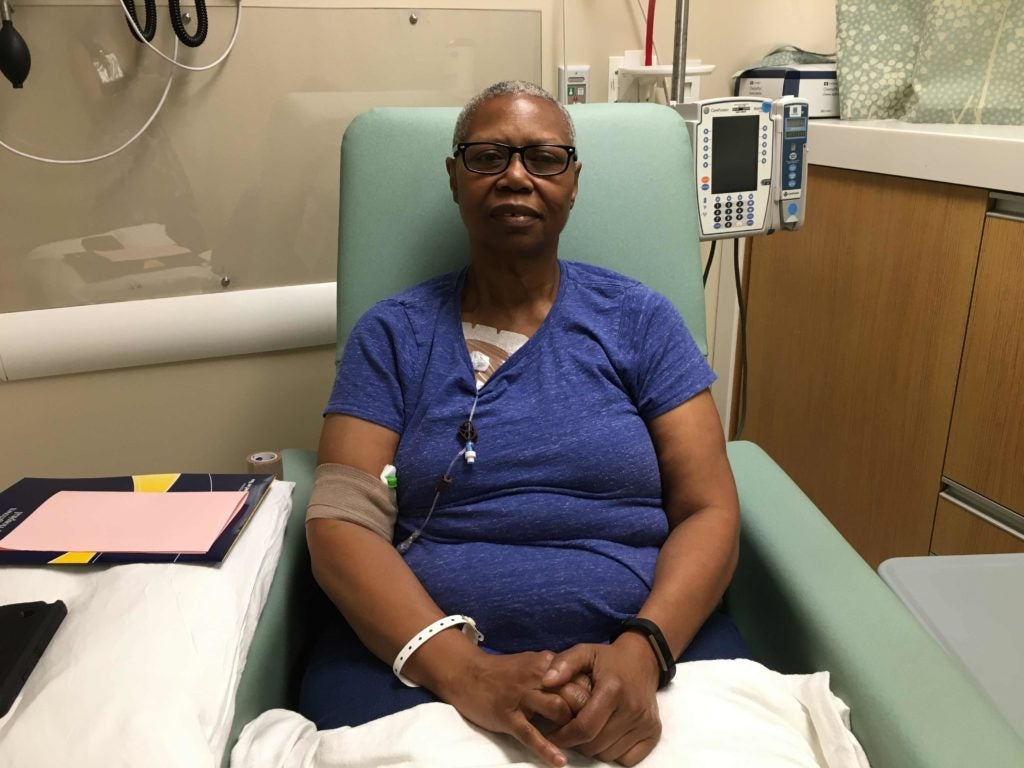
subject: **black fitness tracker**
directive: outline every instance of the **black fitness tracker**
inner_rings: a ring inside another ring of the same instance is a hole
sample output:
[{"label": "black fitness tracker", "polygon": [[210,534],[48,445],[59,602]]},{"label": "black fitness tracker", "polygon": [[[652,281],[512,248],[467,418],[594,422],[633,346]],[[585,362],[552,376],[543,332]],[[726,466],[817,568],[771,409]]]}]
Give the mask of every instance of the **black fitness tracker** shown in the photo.
[{"label": "black fitness tracker", "polygon": [[659,627],[653,622],[647,619],[635,617],[624,620],[613,633],[612,642],[625,632],[634,631],[645,636],[649,643],[656,657],[660,670],[658,686],[659,690],[665,688],[673,678],[676,672],[676,665],[675,660]]}]

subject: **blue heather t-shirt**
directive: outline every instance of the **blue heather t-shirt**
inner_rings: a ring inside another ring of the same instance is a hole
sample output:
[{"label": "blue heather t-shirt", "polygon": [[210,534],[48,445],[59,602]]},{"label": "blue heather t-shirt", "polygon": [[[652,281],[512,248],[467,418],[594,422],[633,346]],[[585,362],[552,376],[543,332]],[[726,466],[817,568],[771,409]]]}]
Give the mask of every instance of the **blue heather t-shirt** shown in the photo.
[{"label": "blue heather t-shirt", "polygon": [[[481,387],[473,418],[477,434],[475,465],[458,457],[431,519],[404,558],[444,613],[471,615],[486,637],[484,645],[496,651],[561,650],[579,642],[606,642],[619,622],[637,613],[650,591],[658,551],[668,534],[657,459],[646,424],[707,388],[715,378],[674,307],[667,299],[634,280],[602,268],[560,260],[560,283],[555,301],[541,328]],[[399,513],[394,540],[400,543],[422,524],[433,502],[437,482],[464,445],[457,430],[469,416],[478,392],[461,324],[460,301],[466,270],[432,279],[375,305],[361,317],[348,339],[326,412],[352,415],[396,431],[400,436],[396,457]]]}]

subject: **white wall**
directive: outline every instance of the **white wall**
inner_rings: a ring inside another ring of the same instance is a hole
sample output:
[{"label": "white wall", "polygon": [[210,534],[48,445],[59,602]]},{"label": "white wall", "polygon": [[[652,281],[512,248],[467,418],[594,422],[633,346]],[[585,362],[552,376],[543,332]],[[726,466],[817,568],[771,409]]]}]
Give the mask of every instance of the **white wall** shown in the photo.
[{"label": "white wall", "polygon": [[[315,447],[321,412],[333,376],[333,348],[326,347],[63,376],[0,384],[0,421],[4,432],[0,468],[0,487],[26,475],[87,475],[188,470],[239,471],[248,453],[285,447]],[[733,2],[692,2],[688,58],[700,58],[719,67],[702,87],[702,96],[725,95],[732,71],[752,64],[774,46],[789,42],[814,50],[834,49],[834,0],[733,0]],[[564,0],[565,59],[572,63],[591,63],[595,98],[606,97],[607,57],[642,45],[644,25],[637,1]],[[445,7],[545,7],[544,47],[545,85],[553,87],[557,62],[562,60],[562,2],[467,2],[460,0]],[[673,3],[663,1],[656,14],[656,43],[664,61],[671,59]],[[33,29],[30,41],[38,67],[45,67],[44,49],[67,44],[60,30]],[[302,48],[301,37],[282,39],[282,49],[290,51],[289,66],[310,66],[315,73],[317,51]],[[286,5],[296,17],[287,29],[299,35],[304,9]],[[39,210],[5,208],[4,216],[38,215]],[[709,300],[710,325],[713,329],[719,308]],[[22,0],[20,6],[58,3]],[[715,282],[709,288],[709,298],[718,295]],[[87,5],[80,0],[69,0],[65,5]],[[253,88],[259,88],[258,74],[254,73]],[[378,1],[376,7],[399,4]]]}]

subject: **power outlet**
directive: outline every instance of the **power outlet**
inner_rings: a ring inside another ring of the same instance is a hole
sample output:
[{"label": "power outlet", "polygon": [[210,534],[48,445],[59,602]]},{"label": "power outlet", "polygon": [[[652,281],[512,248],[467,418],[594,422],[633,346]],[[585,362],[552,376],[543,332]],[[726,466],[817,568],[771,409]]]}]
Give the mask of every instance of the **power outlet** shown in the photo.
[{"label": "power outlet", "polygon": [[558,65],[559,90],[558,97],[562,104],[571,104],[588,103],[590,94],[590,65]]}]

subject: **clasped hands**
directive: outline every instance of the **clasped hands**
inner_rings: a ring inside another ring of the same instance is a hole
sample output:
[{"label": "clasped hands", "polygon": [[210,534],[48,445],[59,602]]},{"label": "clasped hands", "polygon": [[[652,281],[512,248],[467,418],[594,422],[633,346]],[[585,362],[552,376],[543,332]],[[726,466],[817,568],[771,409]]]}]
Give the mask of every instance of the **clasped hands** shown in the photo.
[{"label": "clasped hands", "polygon": [[649,754],[662,734],[656,696],[659,674],[656,661],[645,639],[634,633],[624,633],[613,644],[579,644],[558,654],[546,651],[498,655],[480,654],[464,684],[458,686],[449,700],[465,718],[490,731],[509,734],[551,766],[558,768],[568,763],[563,750],[572,749],[593,758],[632,767]]}]

